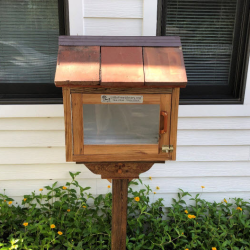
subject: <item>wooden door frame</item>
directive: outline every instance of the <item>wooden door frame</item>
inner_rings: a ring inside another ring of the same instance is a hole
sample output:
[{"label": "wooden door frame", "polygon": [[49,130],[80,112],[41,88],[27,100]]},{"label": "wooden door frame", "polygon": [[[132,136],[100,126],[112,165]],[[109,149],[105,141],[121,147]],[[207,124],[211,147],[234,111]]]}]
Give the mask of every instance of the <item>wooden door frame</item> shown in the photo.
[{"label": "wooden door frame", "polygon": [[[143,95],[143,103],[132,103],[137,105],[150,104],[160,104],[160,112],[165,110],[168,114],[168,129],[167,133],[159,136],[159,144],[131,145],[83,145],[84,137],[83,122],[83,104],[101,104],[101,94],[93,94],[71,93],[72,119],[72,131],[73,147],[72,145],[73,154],[72,159],[75,161],[82,161],[86,159],[89,163],[89,158],[93,158],[99,157],[103,162],[105,158],[114,157],[120,160],[127,160],[129,156],[132,160],[139,160],[146,161],[150,159],[153,160],[158,160],[160,155],[160,160],[164,160],[169,158],[169,153],[162,153],[161,147],[167,143],[168,146],[170,138],[171,103],[171,94],[128,94],[131,95]],[[159,130],[162,128],[162,123],[160,120],[160,125]],[[160,119],[160,113],[158,118]],[[104,105],[106,104],[102,103]]]}]

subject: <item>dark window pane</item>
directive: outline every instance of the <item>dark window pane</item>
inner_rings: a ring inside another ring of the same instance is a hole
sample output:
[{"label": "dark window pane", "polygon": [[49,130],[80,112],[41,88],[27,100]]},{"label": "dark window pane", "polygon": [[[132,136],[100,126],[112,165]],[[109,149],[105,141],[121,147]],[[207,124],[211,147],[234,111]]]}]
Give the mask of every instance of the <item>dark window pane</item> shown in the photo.
[{"label": "dark window pane", "polygon": [[[163,0],[163,15],[162,25],[163,23],[162,35],[169,35],[180,36],[182,42],[185,64],[187,72],[188,82],[187,88],[181,91],[182,98],[204,99],[219,98],[223,99],[236,97],[234,90],[235,82],[236,78],[234,77],[237,67],[242,63],[244,58],[238,52],[240,46],[244,46],[243,40],[239,43],[240,38],[239,34],[244,30],[244,16],[242,10],[246,13],[247,6],[236,0]],[[236,65],[237,60],[238,66]]]},{"label": "dark window pane", "polygon": [[6,0],[0,0],[0,83],[34,83],[49,83],[53,84],[56,63],[59,31],[58,10],[58,0],[26,0],[22,1],[18,0],[4,1]]}]

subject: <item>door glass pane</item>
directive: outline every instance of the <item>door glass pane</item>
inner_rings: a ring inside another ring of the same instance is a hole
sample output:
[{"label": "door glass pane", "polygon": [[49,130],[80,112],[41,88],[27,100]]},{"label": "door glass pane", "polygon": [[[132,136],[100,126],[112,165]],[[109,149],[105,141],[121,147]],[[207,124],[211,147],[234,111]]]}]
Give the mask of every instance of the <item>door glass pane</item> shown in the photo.
[{"label": "door glass pane", "polygon": [[159,134],[160,104],[145,104],[141,105],[135,104],[83,104],[84,142],[85,145],[117,144],[158,144]]}]

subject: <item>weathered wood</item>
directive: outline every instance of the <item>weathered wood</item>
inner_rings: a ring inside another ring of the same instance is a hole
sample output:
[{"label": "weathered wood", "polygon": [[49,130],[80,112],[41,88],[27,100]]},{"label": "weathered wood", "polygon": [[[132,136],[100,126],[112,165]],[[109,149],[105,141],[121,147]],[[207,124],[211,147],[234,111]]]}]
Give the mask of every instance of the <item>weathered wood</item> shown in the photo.
[{"label": "weathered wood", "polygon": [[[158,144],[138,145],[84,145],[83,116],[83,104],[101,104],[101,94],[90,94],[72,93],[72,111],[73,133],[73,141],[74,149],[73,147],[74,154],[72,159],[77,162],[93,162],[93,155],[95,155],[95,161],[99,162],[101,161],[108,162],[112,156],[112,160],[123,161],[161,161],[169,159],[169,154],[165,153],[160,156],[158,154],[161,150],[161,146],[166,144],[167,146],[169,143],[169,136],[170,130],[165,134],[161,135],[161,137],[166,139],[160,139],[161,143]],[[162,111],[167,111],[170,115],[171,111],[171,94],[143,94],[143,104],[156,104],[160,105]],[[170,124],[170,116],[168,116],[168,124]]]},{"label": "weathered wood", "polygon": [[139,178],[139,174],[143,173],[147,171],[152,167],[155,162],[120,162],[122,163],[116,162],[101,162],[103,163],[97,162],[93,162],[89,163],[84,163],[87,168],[92,172],[95,174],[100,174],[102,179],[125,179],[123,178],[132,179],[137,179]]},{"label": "weathered wood", "polygon": [[88,155],[92,154],[95,155],[106,154],[110,155],[117,154],[157,154],[158,152],[158,144],[154,144],[150,145],[149,144],[141,145],[137,144],[139,145],[84,145],[84,153]]},{"label": "weathered wood", "polygon": [[143,86],[144,84],[144,76],[142,54],[142,47],[101,47],[101,85],[117,87],[116,86],[126,87]]},{"label": "weathered wood", "polygon": [[97,86],[93,87],[88,87],[78,88],[80,87],[71,88],[71,93],[93,94],[171,94],[172,92],[172,88],[157,88],[154,86],[150,87],[132,88],[109,88],[102,86]]},{"label": "weathered wood", "polygon": [[66,161],[68,162],[72,161],[73,150],[72,147],[72,135],[71,116],[71,110],[70,93],[70,89],[68,88],[63,88],[63,95],[64,113],[65,131],[65,137],[66,155]]},{"label": "weathered wood", "polygon": [[82,98],[82,94],[72,94],[72,113],[73,133],[73,149],[74,155],[79,154],[83,154],[83,135],[84,137],[83,130],[83,113]]},{"label": "weathered wood", "polygon": [[144,154],[139,155],[131,154],[115,154],[111,155],[105,154],[101,154],[103,155],[73,155],[73,161],[78,162],[93,162],[93,156],[96,163],[97,162],[104,162],[117,161],[121,162],[126,161],[132,162],[130,161],[140,161],[145,162],[152,161],[156,162],[161,161],[170,160],[170,158],[168,154],[152,154],[148,155]]},{"label": "weathered wood", "polygon": [[56,73],[55,78],[55,82],[56,86],[65,86],[69,84],[94,85],[99,84],[100,80],[100,77],[99,73],[100,69],[100,46],[59,46]]},{"label": "weathered wood", "polygon": [[144,66],[145,80],[145,85],[166,85],[176,83],[184,85],[187,83],[187,79],[186,72],[181,48],[169,48],[143,47]]},{"label": "weathered wood", "polygon": [[[169,145],[170,141],[170,136],[171,126],[170,122],[171,114],[171,95],[169,94],[162,94],[160,97],[160,110],[162,111],[166,111],[168,115],[167,120],[168,128],[166,133],[164,134],[160,134],[159,132],[159,153],[161,154],[168,155],[168,153],[164,152],[162,152],[162,146],[165,145]],[[163,127],[163,117],[160,117],[160,131]]]},{"label": "weathered wood", "polygon": [[[85,104],[104,104],[102,105],[109,104],[116,105],[120,103],[103,103],[101,102],[102,98],[100,97],[103,95],[99,94],[82,94],[82,103]],[[121,103],[124,104],[136,104],[140,105],[145,104],[160,104],[160,95],[156,94],[143,94],[143,103]],[[133,94],[129,96],[136,95],[134,94]]]},{"label": "weathered wood", "polygon": [[172,98],[172,102],[171,119],[171,123],[170,140],[170,145],[173,145],[174,149],[173,152],[170,153],[171,160],[176,160],[176,156],[177,138],[177,131],[178,117],[179,99],[180,92],[180,88],[175,88],[173,89]]},{"label": "weathered wood", "polygon": [[112,250],[124,250],[126,249],[126,245],[127,213],[127,206],[128,184],[129,179],[113,179],[112,182],[112,235],[111,242]]}]

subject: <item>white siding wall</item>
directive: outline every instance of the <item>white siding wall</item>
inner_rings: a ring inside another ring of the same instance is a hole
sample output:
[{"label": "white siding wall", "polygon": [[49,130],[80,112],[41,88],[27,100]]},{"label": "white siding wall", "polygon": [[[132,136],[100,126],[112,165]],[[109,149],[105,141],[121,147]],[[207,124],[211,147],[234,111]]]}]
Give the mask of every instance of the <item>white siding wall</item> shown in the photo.
[{"label": "white siding wall", "polygon": [[[179,116],[177,161],[164,164],[155,164],[151,170],[142,175],[142,179],[155,191],[156,185],[161,187],[153,199],[163,197],[166,205],[171,204],[171,198],[175,196],[179,187],[194,194],[201,191],[201,185],[205,186],[203,197],[211,201],[220,201],[225,197],[242,197],[246,199],[250,199],[250,80],[249,76],[244,105],[212,105],[180,106]],[[107,192],[108,182],[93,174],[83,166],[65,162],[63,110],[62,105],[5,105],[0,107],[0,192],[6,189],[5,193],[20,201],[24,195],[56,181],[63,185],[69,178],[68,171],[81,171],[79,181],[82,185],[91,186],[93,195]],[[72,35],[156,35],[156,0],[69,0],[70,12],[70,27]],[[152,175],[152,182],[147,178]]]}]

